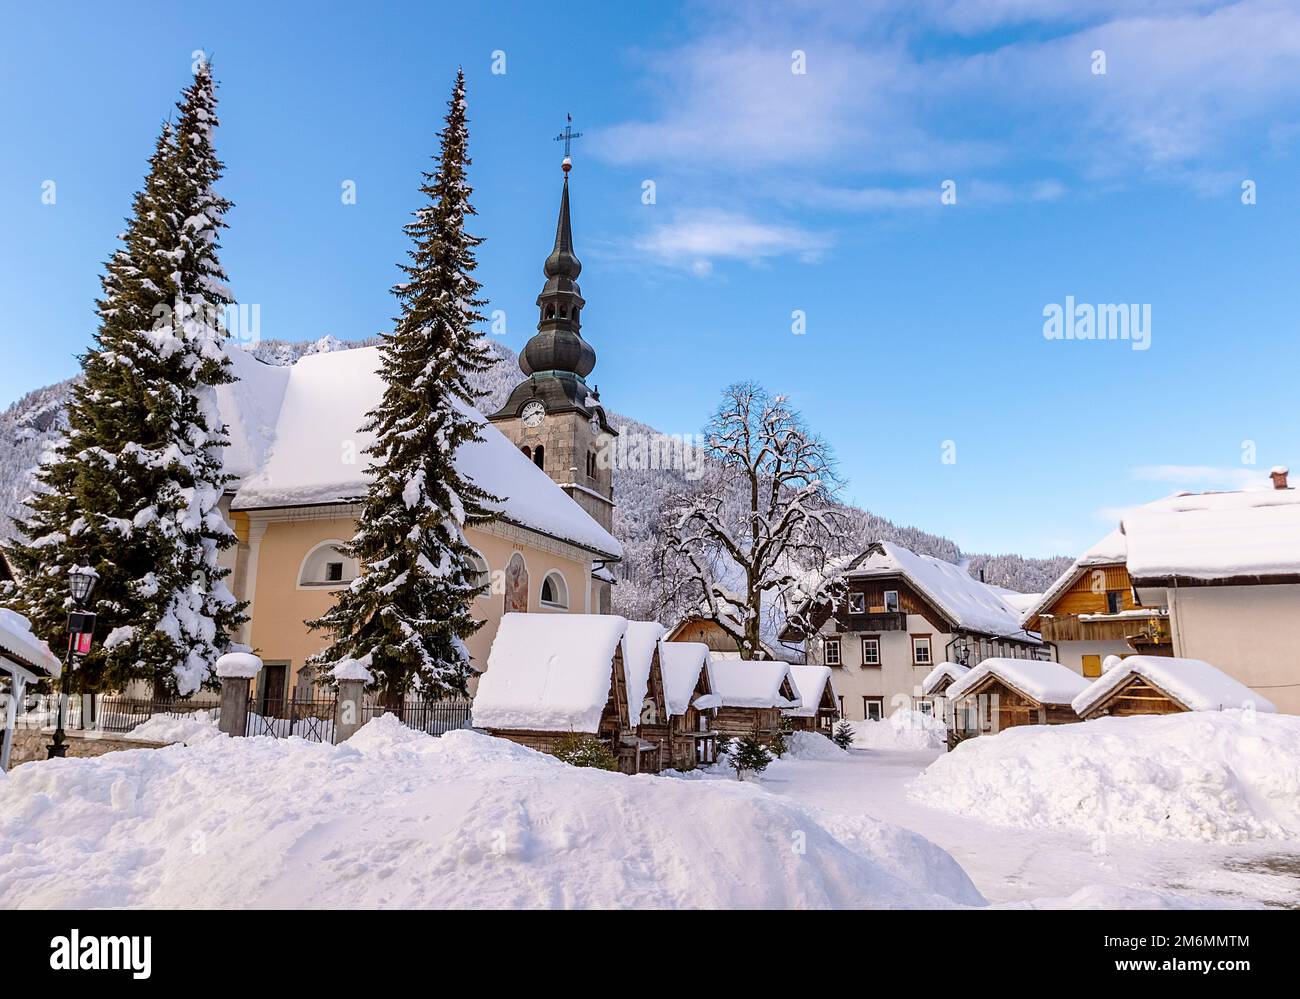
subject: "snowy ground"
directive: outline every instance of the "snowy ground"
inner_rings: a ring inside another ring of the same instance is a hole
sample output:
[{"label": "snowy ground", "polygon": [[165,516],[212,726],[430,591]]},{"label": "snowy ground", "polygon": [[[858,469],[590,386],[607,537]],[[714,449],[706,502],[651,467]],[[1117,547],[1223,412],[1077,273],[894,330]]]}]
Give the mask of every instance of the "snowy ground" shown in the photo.
[{"label": "snowy ground", "polygon": [[[917,801],[917,776],[942,755],[941,749],[855,749],[845,753],[820,736],[796,735],[791,752],[755,781],[739,782],[727,770],[635,778],[578,768],[468,730],[433,739],[381,718],[341,747],[274,738],[228,739],[202,718],[155,720],[148,735],[189,738],[191,745],[22,765],[0,780],[0,907],[56,906],[267,907],[981,907],[986,904],[1041,907],[1211,907],[1255,905],[1300,907],[1300,843],[1283,827],[1235,844],[1145,838],[1070,828],[1012,828]],[[1073,733],[980,739],[981,773],[1003,767],[1029,742],[1048,738],[1060,760],[1079,739],[1111,738],[1106,727],[1071,726]],[[1259,758],[1277,758],[1278,788],[1300,773],[1272,749]],[[959,757],[969,745],[931,772],[964,780]],[[887,728],[859,732],[861,743],[890,745]],[[1008,794],[1038,793],[1033,779],[1009,786]],[[1204,783],[1196,766],[1184,765],[1179,779]],[[989,813],[1005,820],[1011,809],[1003,800]],[[909,746],[918,736],[902,731],[894,743]],[[1103,752],[1090,747],[1092,761],[1108,767]]]},{"label": "snowy ground", "polygon": [[761,776],[761,785],[771,792],[836,813],[848,815],[866,814],[920,833],[955,858],[990,903],[1052,905],[1070,896],[1069,905],[1115,907],[1268,905],[1300,908],[1300,838],[1220,844],[1039,828],[1014,828],[930,807],[913,799],[908,792],[922,771],[942,755],[943,750],[852,750],[840,757],[812,760],[782,759]]}]

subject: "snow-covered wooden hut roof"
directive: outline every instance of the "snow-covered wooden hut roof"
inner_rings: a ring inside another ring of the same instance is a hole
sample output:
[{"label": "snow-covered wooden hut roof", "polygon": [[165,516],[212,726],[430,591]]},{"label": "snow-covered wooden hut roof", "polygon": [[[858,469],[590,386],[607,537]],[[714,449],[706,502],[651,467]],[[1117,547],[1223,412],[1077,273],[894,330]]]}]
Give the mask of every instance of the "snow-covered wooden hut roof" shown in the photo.
[{"label": "snow-covered wooden hut roof", "polygon": [[1059,663],[1032,659],[991,658],[985,660],[952,683],[945,693],[949,699],[956,700],[978,687],[991,676],[1042,705],[1069,705],[1089,685],[1081,676]]},{"label": "snow-covered wooden hut roof", "polygon": [[[802,705],[788,663],[781,660],[741,660],[737,654],[712,652],[711,657],[711,670],[715,693],[721,698],[721,706],[755,708],[793,708]],[[781,689],[788,682],[792,696],[787,698]]]},{"label": "snow-covered wooden hut roof", "polygon": [[622,639],[622,657],[627,689],[628,704],[634,714],[638,714],[649,688],[649,681],[655,654],[661,638],[668,632],[664,626],[655,621],[628,621]]},{"label": "snow-covered wooden hut roof", "polygon": [[798,706],[787,710],[787,714],[799,717],[815,717],[821,706],[829,686],[832,702],[835,697],[831,668],[823,665],[810,664],[808,665],[791,665],[790,670],[800,702]]},{"label": "snow-covered wooden hut roof", "polygon": [[[240,381],[217,390],[221,416],[230,429],[231,447],[227,449],[226,470],[240,478],[232,504],[233,509],[288,507],[356,501],[364,496],[368,483],[366,450],[373,442],[373,435],[361,430],[368,412],[379,404],[385,387],[379,372],[379,347],[368,347],[306,355],[290,366],[265,365],[239,349],[229,351]],[[492,495],[503,498],[498,511],[505,520],[609,558],[621,558],[621,545],[474,408],[463,407],[480,425],[481,441],[464,444],[455,457],[458,470]]]},{"label": "snow-covered wooden hut roof", "polygon": [[28,673],[31,679],[46,677],[57,678],[61,672],[61,662],[50,650],[47,644],[32,633],[28,619],[19,613],[6,608],[0,608],[0,657]]},{"label": "snow-covered wooden hut roof", "polygon": [[480,728],[596,733],[610,694],[613,662],[628,624],[624,617],[612,615],[507,613],[503,616],[489,654],[487,669],[480,679],[473,704],[473,725]]},{"label": "snow-covered wooden hut roof", "polygon": [[1194,659],[1138,655],[1127,657],[1097,678],[1072,700],[1072,705],[1078,714],[1085,715],[1135,677],[1141,677],[1190,711],[1206,711],[1247,708],[1268,712],[1277,711],[1273,703],[1207,662]]},{"label": "snow-covered wooden hut roof", "polygon": [[670,716],[679,716],[685,713],[690,706],[702,671],[708,676],[707,686],[709,691],[716,689],[712,680],[709,649],[705,643],[661,641],[659,645],[660,661],[663,676],[667,709]]},{"label": "snow-covered wooden hut roof", "polygon": [[1121,526],[1126,540],[1128,570],[1135,583],[1164,580],[1213,581],[1236,579],[1257,582],[1300,580],[1300,489],[1261,489],[1230,492],[1174,495],[1137,509],[1126,515]]},{"label": "snow-covered wooden hut roof", "polygon": [[921,695],[930,695],[946,677],[954,683],[969,672],[969,667],[946,661],[935,666],[921,682]]}]

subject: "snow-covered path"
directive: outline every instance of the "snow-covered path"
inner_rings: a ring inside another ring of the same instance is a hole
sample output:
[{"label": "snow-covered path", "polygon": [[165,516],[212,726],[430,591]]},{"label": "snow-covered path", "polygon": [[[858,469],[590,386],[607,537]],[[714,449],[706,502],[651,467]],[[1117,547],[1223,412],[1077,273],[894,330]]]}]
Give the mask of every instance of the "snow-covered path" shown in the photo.
[{"label": "snow-covered path", "polygon": [[1179,842],[1151,842],[1133,838],[1095,837],[1072,832],[1004,828],[909,801],[906,787],[941,751],[886,751],[852,750],[845,760],[780,760],[763,775],[761,783],[767,790],[813,806],[845,814],[865,814],[916,831],[952,854],[991,903],[1020,903],[1067,896],[1083,888],[1100,886],[1111,889],[1101,901],[1114,906],[1130,891],[1201,895],[1203,904],[1259,904],[1300,908],[1300,841],[1229,846]]}]

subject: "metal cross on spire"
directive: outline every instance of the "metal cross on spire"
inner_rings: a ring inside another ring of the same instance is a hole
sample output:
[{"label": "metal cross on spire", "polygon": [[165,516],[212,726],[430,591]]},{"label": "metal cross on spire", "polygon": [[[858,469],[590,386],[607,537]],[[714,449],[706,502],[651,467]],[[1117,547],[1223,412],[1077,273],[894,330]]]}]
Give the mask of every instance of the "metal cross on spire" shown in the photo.
[{"label": "metal cross on spire", "polygon": [[572,119],[571,114],[566,114],[566,126],[564,131],[555,137],[553,141],[564,141],[564,157],[567,162],[570,158],[571,152],[571,141],[582,137],[582,133],[572,131]]}]

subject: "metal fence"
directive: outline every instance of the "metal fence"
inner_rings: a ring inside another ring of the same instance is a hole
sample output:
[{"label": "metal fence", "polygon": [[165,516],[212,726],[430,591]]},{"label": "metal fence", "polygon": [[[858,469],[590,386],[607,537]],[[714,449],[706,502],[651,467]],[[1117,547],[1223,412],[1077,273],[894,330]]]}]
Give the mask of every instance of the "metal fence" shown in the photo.
[{"label": "metal fence", "polygon": [[[120,733],[129,732],[156,715],[182,717],[206,710],[214,718],[218,715],[219,702],[209,698],[134,698],[121,695],[68,695],[63,705],[63,726],[67,731],[87,730]],[[27,724],[38,724],[52,728],[58,723],[59,695],[42,695],[26,706],[22,720]]]},{"label": "metal fence", "polygon": [[362,721],[365,722],[384,714],[395,714],[404,725],[433,736],[441,736],[447,732],[470,727],[472,700],[442,700],[438,701],[405,701],[399,709],[368,701],[362,707]]},{"label": "metal fence", "polygon": [[317,699],[286,698],[280,699],[260,699],[248,709],[245,730],[245,736],[270,736],[280,738],[296,736],[313,742],[334,743],[336,701],[333,697]]}]

